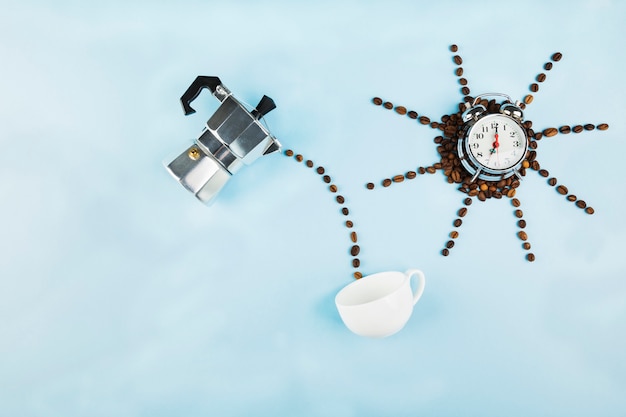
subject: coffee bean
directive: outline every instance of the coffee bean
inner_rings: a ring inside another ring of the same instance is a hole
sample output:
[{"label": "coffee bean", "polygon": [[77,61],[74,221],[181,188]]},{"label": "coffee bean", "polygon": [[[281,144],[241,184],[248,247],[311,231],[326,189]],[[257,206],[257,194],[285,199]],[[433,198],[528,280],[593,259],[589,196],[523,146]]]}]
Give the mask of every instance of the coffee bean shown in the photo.
[{"label": "coffee bean", "polygon": [[539,174],[543,177],[547,177],[549,176],[549,172],[548,171],[544,169],[540,169],[539,172]]},{"label": "coffee bean", "polygon": [[513,188],[512,188],[508,190],[506,194],[507,196],[507,197],[511,198],[515,196],[516,194],[516,190]]},{"label": "coffee bean", "polygon": [[430,166],[426,168],[426,172],[431,173],[429,174],[434,174],[436,172],[436,168],[435,170],[434,166]]},{"label": "coffee bean", "polygon": [[326,183],[330,183],[331,181],[331,177],[327,175],[324,175],[323,177],[323,181]]},{"label": "coffee bean", "polygon": [[345,207],[344,206],[341,210],[343,215],[347,215],[349,214],[349,210]]},{"label": "coffee bean", "polygon": [[533,92],[538,92],[539,88],[538,84],[534,83],[530,85],[530,91]]},{"label": "coffee bean", "polygon": [[591,207],[586,207],[585,211],[586,213],[592,215],[590,214],[594,214],[595,210]]},{"label": "coffee bean", "polygon": [[419,119],[419,121],[421,124],[426,125],[430,124],[430,120],[429,118],[425,116],[421,116]]},{"label": "coffee bean", "polygon": [[[534,136],[534,139],[537,140],[541,140],[543,137],[543,133],[541,132],[536,132]],[[531,143],[533,143],[532,141]]]},{"label": "coffee bean", "polygon": [[360,247],[357,245],[353,245],[350,252],[352,256],[357,256],[360,252]]},{"label": "coffee bean", "polygon": [[601,124],[600,124],[596,126],[597,129],[603,131],[608,129],[609,127],[609,125],[605,123]]},{"label": "coffee bean", "polygon": [[405,175],[406,178],[408,179],[412,179],[416,178],[417,174],[415,171],[408,171]]},{"label": "coffee bean", "polygon": [[391,179],[385,179],[382,181],[382,185],[385,187],[389,187],[391,185],[392,181]]},{"label": "coffee bean", "polygon": [[453,225],[456,227],[460,227],[462,224],[462,220],[459,218],[458,218],[454,220]]},{"label": "coffee bean", "polygon": [[295,156],[295,158],[298,162],[302,162],[303,160],[303,156],[299,154]]},{"label": "coffee bean", "polygon": [[466,86],[468,82],[467,83],[467,79],[463,78],[461,78],[460,77],[459,82],[462,86]]},{"label": "coffee bean", "polygon": [[575,202],[576,206],[582,209],[586,208],[586,202],[582,200],[579,200]]},{"label": "coffee bean", "polygon": [[285,151],[285,155],[289,157],[293,156],[294,154],[295,153],[291,150],[289,149]]},{"label": "coffee bean", "polygon": [[559,132],[563,134],[569,134],[571,131],[571,127],[567,125],[566,125],[559,127]]},{"label": "coffee bean", "polygon": [[345,200],[343,196],[339,195],[336,198],[337,203],[342,204],[346,201]]},{"label": "coffee bean", "polygon": [[558,132],[559,131],[555,128],[548,128],[543,131],[543,135],[547,137],[551,137],[555,136]]},{"label": "coffee bean", "polygon": [[463,62],[462,58],[458,55],[455,55],[453,58],[454,62],[458,65],[461,65]]},{"label": "coffee bean", "polygon": [[526,95],[524,99],[524,103],[528,104],[532,103],[532,102],[534,98],[532,95],[528,94],[529,95]]},{"label": "coffee bean", "polygon": [[559,185],[557,188],[557,192],[558,192],[563,195],[565,195],[569,192],[568,191],[567,187],[563,185]]},{"label": "coffee bean", "polygon": [[423,167],[419,167],[418,169],[418,173],[422,175],[426,173],[426,169]]},{"label": "coffee bean", "polygon": [[309,160],[306,161],[306,166],[310,168],[312,168],[314,165],[313,161]]},{"label": "coffee bean", "polygon": [[379,105],[383,104],[383,100],[382,99],[378,97],[374,97],[372,100],[375,105]]},{"label": "coffee bean", "polygon": [[443,256],[448,256],[449,254],[449,250],[446,248],[444,248],[441,253],[442,253]]},{"label": "coffee bean", "polygon": [[485,192],[481,191],[478,192],[477,198],[481,201],[485,202],[487,198],[487,194]]},{"label": "coffee bean", "polygon": [[522,219],[517,222],[518,227],[523,229],[524,228],[526,227],[526,221]]},{"label": "coffee bean", "polygon": [[397,113],[401,115],[405,115],[407,113],[407,109],[403,106],[399,106],[395,107],[396,114]]},{"label": "coffee bean", "polygon": [[458,67],[455,71],[455,74],[460,77],[461,76],[463,75],[463,69],[462,67]]},{"label": "coffee bean", "polygon": [[452,239],[456,239],[459,235],[460,234],[456,231],[451,231],[449,235]]},{"label": "coffee bean", "polygon": [[552,186],[555,186],[557,183],[557,179],[555,178],[552,178],[548,179],[548,184]]},{"label": "coffee bean", "polygon": [[522,204],[521,203],[517,198],[513,198],[511,201],[511,202],[514,207],[518,207]]},{"label": "coffee bean", "polygon": [[389,110],[390,110],[394,107],[393,104],[394,103],[389,102],[385,102],[384,104],[383,102],[383,107]]},{"label": "coffee bean", "polygon": [[462,94],[466,95],[466,96],[470,94],[470,89],[467,87],[463,87],[461,90]]},{"label": "coffee bean", "polygon": [[458,214],[459,217],[464,217],[467,213],[467,208],[463,207],[464,208],[459,209]]},{"label": "coffee bean", "polygon": [[458,50],[458,46],[456,44],[452,44],[450,47],[450,51],[453,52],[457,52]]},{"label": "coffee bean", "polygon": [[469,195],[473,197],[478,195],[479,191],[478,189],[473,189],[468,192],[468,196]]},{"label": "coffee bean", "polygon": [[573,202],[575,202],[577,199],[578,198],[574,195],[569,195],[566,197],[568,201]]},{"label": "coffee bean", "polygon": [[393,183],[394,182],[399,183],[404,181],[404,175],[397,175],[392,178]]},{"label": "coffee bean", "polygon": [[470,198],[466,198],[464,199],[464,203],[466,206],[470,206],[472,204],[473,200]]},{"label": "coffee bean", "polygon": [[356,243],[357,241],[357,236],[356,231],[355,233],[354,231],[350,233],[350,237],[352,242]]},{"label": "coffee bean", "polygon": [[521,231],[517,233],[518,236],[521,240],[526,241],[528,238],[527,233],[523,231]]},{"label": "coffee bean", "polygon": [[375,188],[375,184],[370,182],[366,184],[366,188],[370,190],[374,189]]},{"label": "coffee bean", "polygon": [[346,227],[348,228],[352,228],[354,224],[353,223],[352,221],[348,220],[345,223]]},{"label": "coffee bean", "polygon": [[352,261],[352,264],[354,268],[358,268],[360,265],[360,260],[358,258],[354,258]]},{"label": "coffee bean", "polygon": [[337,192],[338,189],[336,185],[335,186],[334,184],[329,186],[329,190],[333,193]]},{"label": "coffee bean", "polygon": [[522,218],[523,216],[523,211],[519,209],[518,209],[514,211],[515,216],[518,218]]},{"label": "coffee bean", "polygon": [[556,62],[560,61],[562,57],[562,54],[559,52],[557,52],[552,55],[551,59]]},{"label": "coffee bean", "polygon": [[361,279],[363,277],[362,273],[357,271],[353,275],[355,279]]},{"label": "coffee bean", "polygon": [[323,175],[325,171],[325,169],[324,168],[320,166],[320,167],[317,168],[317,172],[318,174]]},{"label": "coffee bean", "polygon": [[530,164],[531,169],[538,171],[540,169],[540,165],[537,160],[533,160]]},{"label": "coffee bean", "polygon": [[584,127],[584,129],[588,131],[593,130],[595,129],[595,125],[591,124],[585,124]]},{"label": "coffee bean", "polygon": [[550,62],[548,62],[544,64],[544,69],[547,71],[551,70],[553,66],[554,65]]},{"label": "coffee bean", "polygon": [[581,125],[577,125],[573,127],[572,130],[575,133],[581,133],[583,130],[583,126]]},{"label": "coffee bean", "polygon": [[544,82],[546,79],[546,75],[545,73],[541,73],[537,75],[536,80],[539,82]]},{"label": "coffee bean", "polygon": [[526,250],[530,250],[531,246],[531,244],[527,242],[524,242],[522,245],[522,247]]},{"label": "coffee bean", "polygon": [[446,248],[450,249],[454,247],[455,243],[453,240],[449,240],[446,244]]},{"label": "coffee bean", "polygon": [[535,255],[533,253],[529,253],[526,257],[529,262],[534,262],[535,260]]},{"label": "coffee bean", "polygon": [[418,115],[418,113],[414,111],[410,111],[409,110],[408,115],[411,119],[417,119]]}]

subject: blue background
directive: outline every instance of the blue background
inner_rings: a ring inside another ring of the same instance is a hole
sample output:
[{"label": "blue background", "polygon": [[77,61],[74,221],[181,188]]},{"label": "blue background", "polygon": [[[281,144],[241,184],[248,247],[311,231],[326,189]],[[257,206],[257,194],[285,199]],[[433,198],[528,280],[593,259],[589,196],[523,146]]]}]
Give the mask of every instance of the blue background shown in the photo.
[{"label": "blue background", "polygon": [[[0,414],[4,416],[385,416],[590,416],[626,416],[626,259],[624,255],[624,151],[626,3],[618,1],[484,2],[353,1],[107,2],[0,0],[0,254]],[[190,144],[219,103],[206,92],[193,104],[199,113],[184,118],[178,99],[198,74],[217,75],[236,96],[253,105],[266,93],[279,107],[265,119],[282,144],[325,168],[345,198],[358,233],[363,273],[420,268],[427,274],[426,290],[405,330],[389,338],[371,341],[352,334],[342,325],[332,301],[337,291],[353,280],[349,238],[337,203],[316,172],[280,154],[262,158],[233,177],[214,205],[205,208],[171,179],[162,166]],[[557,136],[539,142],[538,161],[597,212],[591,217],[564,199],[535,172],[530,170],[518,191],[536,262],[525,261],[509,199],[472,204],[449,257],[439,255],[464,197],[439,173],[368,192],[363,185],[436,162],[435,130],[370,104],[375,95],[433,118],[455,111],[462,97],[448,45],[457,42],[471,93],[498,91],[521,99],[554,51],[563,53],[525,113],[536,129],[588,123],[609,123],[609,130]]]}]

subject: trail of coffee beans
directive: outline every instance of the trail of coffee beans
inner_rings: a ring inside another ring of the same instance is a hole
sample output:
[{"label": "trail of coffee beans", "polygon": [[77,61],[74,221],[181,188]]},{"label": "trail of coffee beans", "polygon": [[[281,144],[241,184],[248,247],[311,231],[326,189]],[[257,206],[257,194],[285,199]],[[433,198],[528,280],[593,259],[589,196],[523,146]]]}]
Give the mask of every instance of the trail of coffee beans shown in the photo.
[{"label": "trail of coffee beans", "polygon": [[[535,77],[535,82],[529,85],[529,90],[531,93],[535,93],[539,91],[539,83],[545,82],[547,77],[546,73],[542,72]],[[562,57],[562,53],[556,51],[551,57],[549,61],[544,64],[543,69],[546,71],[550,71],[553,67],[553,63],[560,61]],[[534,98],[533,94],[528,94],[523,98],[523,102],[521,106],[522,109],[533,102]]]},{"label": "trail of coffee beans", "polygon": [[455,70],[455,74],[458,78],[458,83],[462,86],[460,90],[461,93],[464,97],[464,102],[470,102],[474,99],[470,95],[470,89],[468,85],[468,80],[463,77],[464,71],[462,66],[463,60],[461,56],[457,54],[459,48],[456,44],[452,44],[449,48],[451,52],[456,54],[453,57],[453,62],[458,66]]},{"label": "trail of coffee beans", "polygon": [[358,243],[358,236],[356,231],[354,231],[354,222],[348,218],[350,212],[348,208],[345,204],[345,197],[338,193],[339,189],[337,185],[333,183],[332,179],[326,172],[325,168],[321,166],[316,167],[313,161],[304,158],[301,154],[297,154],[292,150],[289,149],[284,152],[284,156],[291,157],[296,161],[300,163],[304,162],[305,166],[311,169],[315,168],[315,172],[320,175],[324,183],[329,184],[328,189],[334,196],[335,202],[341,206],[340,210],[343,216],[346,216],[345,227],[350,230],[349,236],[351,243],[349,252],[352,257],[351,263],[353,268],[357,269],[353,274],[354,279],[360,279],[363,275],[358,269],[362,263],[358,257],[360,253],[361,249]]}]

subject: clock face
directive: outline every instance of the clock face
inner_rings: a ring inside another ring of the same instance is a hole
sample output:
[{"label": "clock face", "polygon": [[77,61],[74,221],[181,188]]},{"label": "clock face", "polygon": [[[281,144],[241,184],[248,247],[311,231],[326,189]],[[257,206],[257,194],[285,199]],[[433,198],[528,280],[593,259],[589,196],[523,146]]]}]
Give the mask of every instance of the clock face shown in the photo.
[{"label": "clock face", "polygon": [[522,127],[512,119],[506,116],[499,114],[490,114],[478,120],[470,129],[467,136],[467,148],[475,160],[481,165],[491,171],[498,172],[503,172],[511,169],[521,162],[526,154],[528,143],[526,135]]}]

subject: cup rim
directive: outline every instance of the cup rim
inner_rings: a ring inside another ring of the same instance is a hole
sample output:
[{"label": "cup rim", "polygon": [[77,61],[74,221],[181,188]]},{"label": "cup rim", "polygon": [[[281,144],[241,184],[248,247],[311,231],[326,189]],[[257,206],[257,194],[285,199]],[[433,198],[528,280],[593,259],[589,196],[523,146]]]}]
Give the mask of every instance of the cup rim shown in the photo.
[{"label": "cup rim", "polygon": [[[363,277],[346,285],[336,294],[335,298],[335,302],[337,306],[341,306],[343,308],[358,307],[377,302],[383,299],[396,292],[404,283],[404,278],[406,278],[406,274],[402,272],[398,271],[383,271],[372,274]],[[380,275],[387,275],[392,274],[395,276],[402,276],[403,279],[392,290],[383,296],[370,301],[354,304],[348,304],[340,302],[340,298],[353,288],[360,285]]]}]

